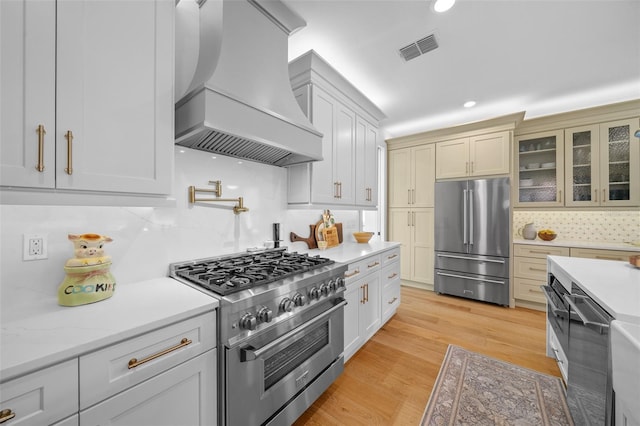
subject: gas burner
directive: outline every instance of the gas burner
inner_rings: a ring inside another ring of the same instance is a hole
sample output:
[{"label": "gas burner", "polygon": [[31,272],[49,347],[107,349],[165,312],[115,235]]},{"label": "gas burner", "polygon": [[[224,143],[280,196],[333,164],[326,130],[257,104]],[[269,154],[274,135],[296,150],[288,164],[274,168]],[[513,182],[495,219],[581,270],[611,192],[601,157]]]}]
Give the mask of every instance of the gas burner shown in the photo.
[{"label": "gas burner", "polygon": [[203,287],[221,295],[225,295],[257,286],[270,283],[287,277],[334,263],[332,260],[318,256],[311,256],[294,252],[287,252],[285,248],[280,248],[259,253],[242,254],[227,257],[204,259],[175,265],[175,274],[187,280],[192,283]]}]

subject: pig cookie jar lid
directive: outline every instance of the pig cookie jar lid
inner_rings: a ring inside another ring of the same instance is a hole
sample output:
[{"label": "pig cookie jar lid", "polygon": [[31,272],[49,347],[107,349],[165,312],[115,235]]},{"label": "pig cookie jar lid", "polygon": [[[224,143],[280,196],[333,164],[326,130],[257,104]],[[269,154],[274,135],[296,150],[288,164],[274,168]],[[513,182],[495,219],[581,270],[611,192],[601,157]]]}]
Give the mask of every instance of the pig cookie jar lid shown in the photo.
[{"label": "pig cookie jar lid", "polygon": [[65,278],[58,288],[58,304],[64,306],[78,306],[97,302],[111,297],[114,293],[116,284],[115,279],[110,271],[111,262],[107,262],[85,266],[69,266],[69,263],[64,267],[66,274]]}]

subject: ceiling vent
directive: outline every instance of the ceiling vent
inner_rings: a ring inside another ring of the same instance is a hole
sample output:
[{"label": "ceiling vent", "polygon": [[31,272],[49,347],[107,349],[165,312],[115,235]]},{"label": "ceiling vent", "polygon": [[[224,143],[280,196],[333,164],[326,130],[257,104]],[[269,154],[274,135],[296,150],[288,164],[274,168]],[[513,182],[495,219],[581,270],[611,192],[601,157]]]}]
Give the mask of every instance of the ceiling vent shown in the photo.
[{"label": "ceiling vent", "polygon": [[402,48],[398,50],[405,61],[408,61],[437,48],[438,44],[434,33],[430,35],[425,37]]}]

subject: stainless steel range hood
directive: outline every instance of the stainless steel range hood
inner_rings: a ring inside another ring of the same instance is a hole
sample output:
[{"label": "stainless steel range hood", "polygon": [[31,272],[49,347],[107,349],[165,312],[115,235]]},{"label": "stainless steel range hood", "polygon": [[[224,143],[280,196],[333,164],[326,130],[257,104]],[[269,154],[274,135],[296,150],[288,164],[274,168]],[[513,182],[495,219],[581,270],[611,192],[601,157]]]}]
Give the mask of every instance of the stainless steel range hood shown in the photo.
[{"label": "stainless steel range hood", "polygon": [[[210,78],[201,84],[195,84],[195,88],[176,104],[176,143],[187,147],[279,166],[322,160],[322,134],[315,130],[301,110],[294,96],[289,82],[288,65],[288,35],[307,24],[278,0],[223,0],[222,5],[222,19],[210,19],[211,23],[200,20],[201,31],[208,25],[221,25],[222,40],[213,40],[209,46],[200,39],[200,55],[219,55],[218,60],[209,60],[215,67]],[[219,35],[221,31],[208,31]],[[215,4],[219,11],[220,0]]]}]

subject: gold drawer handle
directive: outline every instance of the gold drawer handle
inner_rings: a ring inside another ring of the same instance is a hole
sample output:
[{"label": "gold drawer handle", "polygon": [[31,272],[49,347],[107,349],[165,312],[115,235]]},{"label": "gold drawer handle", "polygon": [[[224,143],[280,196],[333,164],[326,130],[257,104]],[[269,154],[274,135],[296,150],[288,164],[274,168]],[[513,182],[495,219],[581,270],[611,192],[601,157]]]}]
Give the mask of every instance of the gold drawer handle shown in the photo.
[{"label": "gold drawer handle", "polygon": [[380,263],[377,261],[373,262],[375,263],[369,264],[367,266],[368,268],[372,268],[378,266]]},{"label": "gold drawer handle", "polygon": [[346,274],[345,272],[345,278],[349,278],[354,276],[360,273],[359,269],[355,269],[353,273],[349,274]]},{"label": "gold drawer handle", "polygon": [[393,254],[388,256],[387,259],[390,260],[398,256],[399,255],[395,253]]},{"label": "gold drawer handle", "polygon": [[397,276],[397,273],[393,273],[392,275],[388,276],[388,279],[392,279]]},{"label": "gold drawer handle", "polygon": [[388,304],[393,304],[397,299],[397,297],[394,297],[393,299],[388,302]]},{"label": "gold drawer handle", "polygon": [[153,355],[151,355],[139,361],[135,358],[131,359],[128,364],[128,369],[132,369],[140,365],[162,356],[167,354],[171,352],[186,346],[192,343],[192,340],[186,339],[188,338],[183,338],[179,344],[164,350]]},{"label": "gold drawer handle", "polygon": [[542,293],[542,291],[541,290],[533,289],[529,289],[528,291],[532,293]]},{"label": "gold drawer handle", "polygon": [[544,269],[530,267],[529,270],[534,271],[538,271],[545,272],[548,270]]},{"label": "gold drawer handle", "polygon": [[541,254],[551,254],[551,252],[547,251],[542,251],[530,250],[530,253]]},{"label": "gold drawer handle", "polygon": [[17,414],[10,409],[4,409],[0,411],[0,423],[3,423],[14,418]]}]

